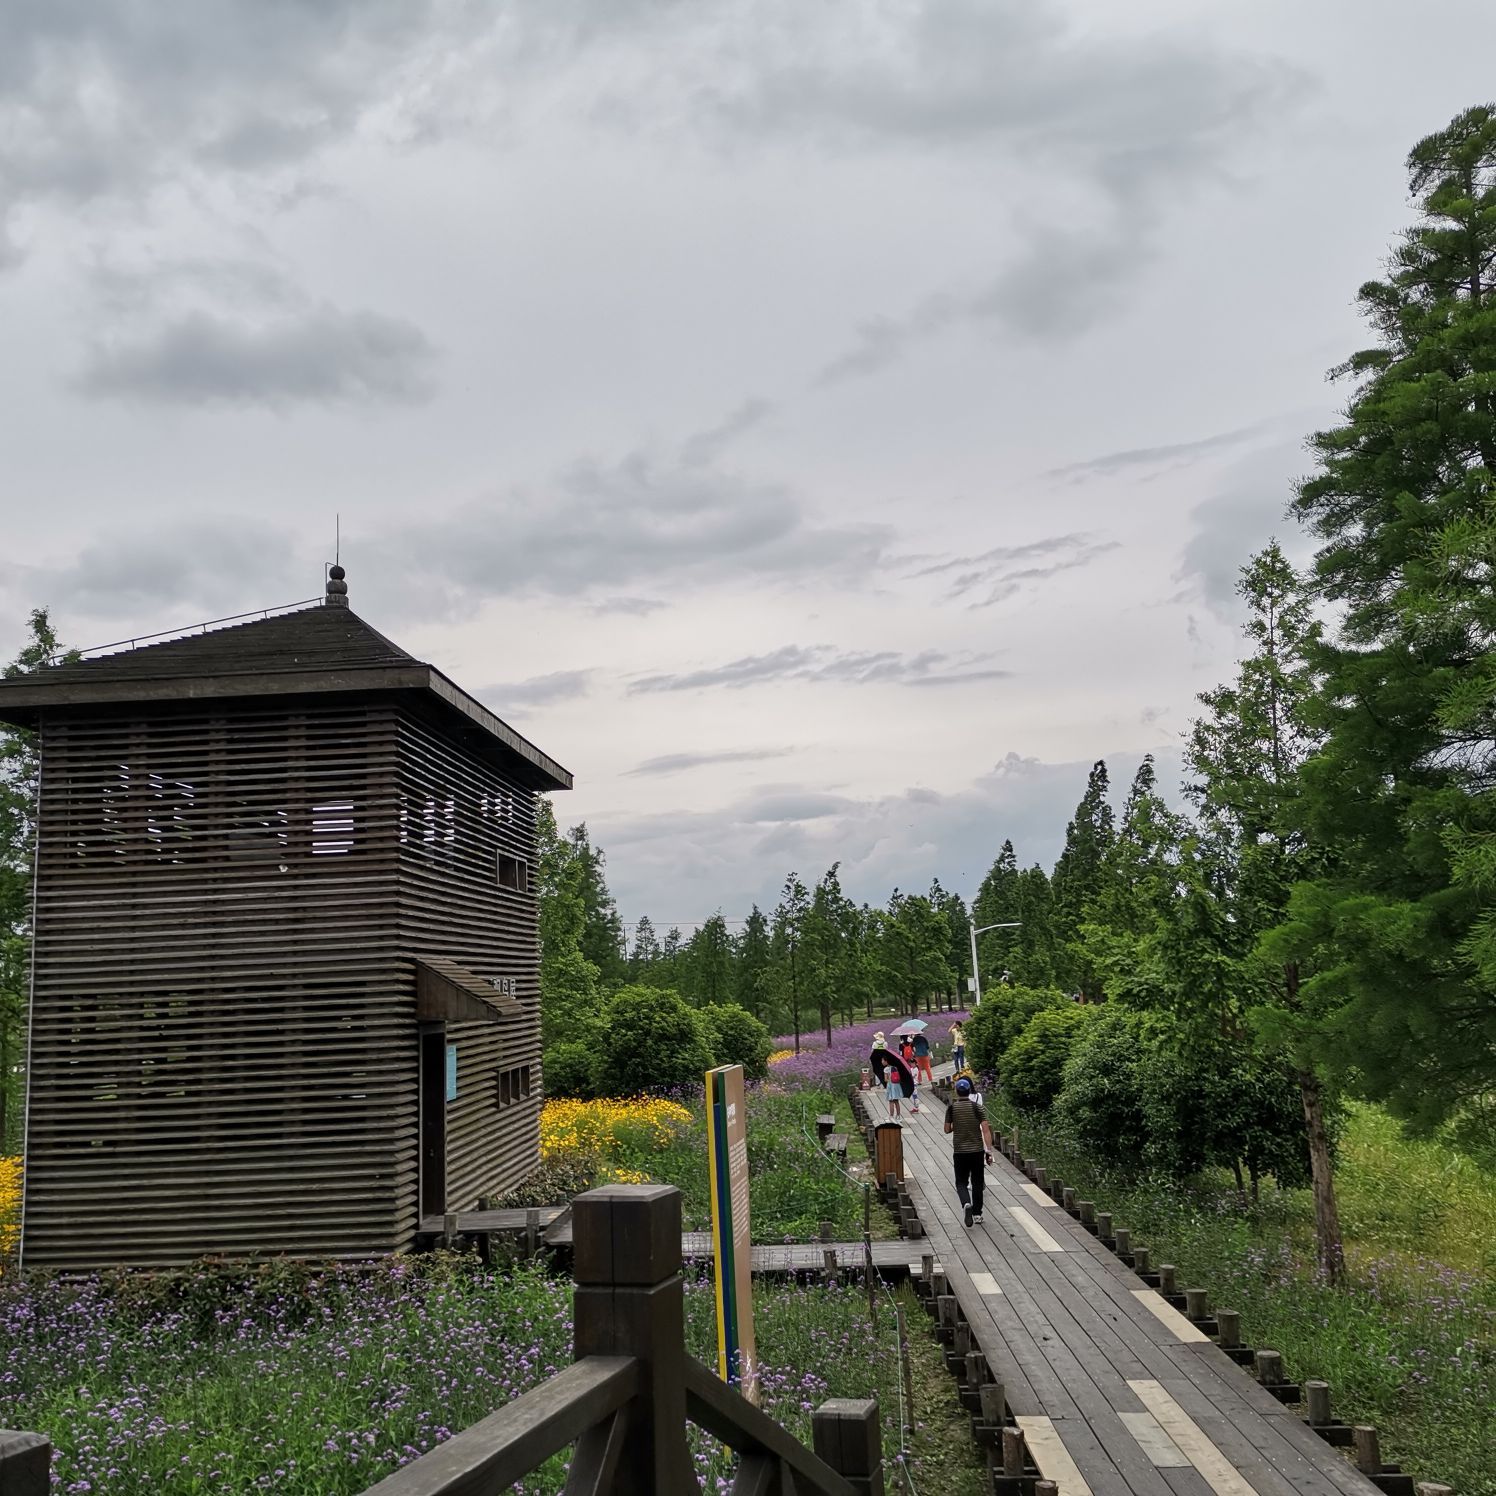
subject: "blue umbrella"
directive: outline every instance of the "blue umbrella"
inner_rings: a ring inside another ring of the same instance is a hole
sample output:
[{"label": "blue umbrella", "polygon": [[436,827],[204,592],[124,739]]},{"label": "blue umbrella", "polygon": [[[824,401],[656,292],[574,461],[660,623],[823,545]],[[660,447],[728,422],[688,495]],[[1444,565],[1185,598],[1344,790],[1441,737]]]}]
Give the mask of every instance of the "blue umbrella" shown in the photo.
[{"label": "blue umbrella", "polygon": [[893,1036],[904,1035],[915,1035],[928,1027],[928,1023],[920,1019],[908,1020],[892,1031]]}]

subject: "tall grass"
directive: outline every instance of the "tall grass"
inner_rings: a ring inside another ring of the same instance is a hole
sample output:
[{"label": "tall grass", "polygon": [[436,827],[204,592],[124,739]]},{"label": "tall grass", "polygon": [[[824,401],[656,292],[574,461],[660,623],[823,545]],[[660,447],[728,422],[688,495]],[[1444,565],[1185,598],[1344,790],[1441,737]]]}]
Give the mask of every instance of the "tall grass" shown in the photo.
[{"label": "tall grass", "polygon": [[1381,1428],[1383,1456],[1424,1479],[1448,1482],[1463,1496],[1496,1496],[1496,1283],[1491,1253],[1496,1217],[1496,1178],[1474,1161],[1441,1144],[1409,1142],[1382,1111],[1365,1105],[1352,1106],[1341,1145],[1337,1185],[1349,1266],[1347,1283],[1332,1289],[1317,1273],[1309,1192],[1265,1190],[1260,1201],[1243,1203],[1224,1176],[1184,1186],[1097,1169],[1060,1129],[1041,1118],[1016,1118],[998,1096],[994,1110],[1019,1128],[1025,1150],[1096,1200],[1160,1260],[1174,1262],[1190,1285],[1209,1288],[1215,1305],[1240,1310],[1245,1340],[1280,1350],[1294,1379],[1322,1378],[1331,1384],[1337,1416]]}]

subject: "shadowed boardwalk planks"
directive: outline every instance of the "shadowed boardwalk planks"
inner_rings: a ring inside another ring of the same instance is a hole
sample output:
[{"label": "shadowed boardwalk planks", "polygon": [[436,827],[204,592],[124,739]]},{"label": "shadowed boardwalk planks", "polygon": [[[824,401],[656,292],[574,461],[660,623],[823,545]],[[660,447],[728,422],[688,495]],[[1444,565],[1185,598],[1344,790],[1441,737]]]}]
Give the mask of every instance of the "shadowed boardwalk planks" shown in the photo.
[{"label": "shadowed boardwalk planks", "polygon": [[[1059,1482],[1061,1496],[1376,1496],[1378,1489],[1161,1298],[1000,1155],[987,1170],[983,1223],[966,1229],[955,1194],[942,1105],[903,1119],[904,1154],[921,1223],[968,1320],[1044,1475]],[[875,1118],[887,1116],[881,1092],[864,1095]]]}]

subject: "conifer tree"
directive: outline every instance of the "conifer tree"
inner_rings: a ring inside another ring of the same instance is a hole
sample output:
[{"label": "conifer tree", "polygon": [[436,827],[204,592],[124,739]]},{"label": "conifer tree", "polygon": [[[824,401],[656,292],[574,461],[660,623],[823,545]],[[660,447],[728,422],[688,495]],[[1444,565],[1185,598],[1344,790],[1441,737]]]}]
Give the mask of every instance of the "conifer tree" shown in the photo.
[{"label": "conifer tree", "polygon": [[787,877],[774,915],[772,947],[778,972],[780,990],[785,994],[793,1029],[795,1053],[800,1053],[802,991],[801,944],[810,902],[809,893],[797,875],[792,871]]},{"label": "conifer tree", "polygon": [[1207,712],[1194,724],[1187,749],[1188,793],[1199,808],[1203,835],[1194,849],[1173,943],[1161,952],[1166,968],[1185,975],[1174,982],[1188,1010],[1220,1013],[1236,1022],[1249,1010],[1275,1050],[1289,1054],[1299,1093],[1315,1203],[1318,1261],[1329,1282],[1340,1281],[1344,1264],[1314,1013],[1302,1000],[1304,968],[1297,956],[1266,962],[1254,959],[1254,946],[1283,924],[1293,883],[1329,869],[1328,853],[1308,838],[1300,812],[1304,766],[1321,741],[1309,720],[1317,685],[1311,661],[1321,638],[1307,589],[1275,541],[1244,568],[1238,590],[1248,609],[1245,631],[1252,648],[1233,682],[1199,697]]},{"label": "conifer tree", "polygon": [[687,943],[684,962],[686,979],[684,984],[688,998],[698,1007],[726,1003],[732,993],[731,944],[725,920],[720,909],[702,924]]},{"label": "conifer tree", "polygon": [[1109,777],[1105,762],[1098,760],[1090,771],[1086,790],[1066,831],[1065,845],[1051,879],[1057,977],[1066,988],[1077,987],[1088,997],[1100,996],[1100,981],[1081,948],[1081,928],[1092,902],[1101,894],[1107,875],[1107,856],[1115,837],[1115,817],[1108,799]]},{"label": "conifer tree", "polygon": [[1018,874],[1016,918],[1020,921],[1017,948],[1012,952],[1011,965],[1015,982],[1019,985],[1034,988],[1048,988],[1056,981],[1053,926],[1053,902],[1050,880],[1041,867],[1036,864]]},{"label": "conifer tree", "polygon": [[737,943],[737,957],[735,965],[735,998],[738,1004],[762,1019],[766,1016],[771,995],[765,984],[771,959],[769,925],[767,918],[755,903],[752,908]]},{"label": "conifer tree", "polygon": [[660,957],[660,946],[652,922],[646,913],[641,915],[635,927],[634,941],[628,957],[628,979],[631,984],[652,985],[653,970]]},{"label": "conifer tree", "polygon": [[[976,927],[1017,924],[1021,918],[1020,910],[1019,875],[1015,851],[1011,840],[1004,840],[998,855],[983,881],[973,902],[972,918]],[[979,969],[986,985],[998,982],[1005,971],[1012,972],[1022,933],[1018,928],[989,929],[977,937]]]},{"label": "conifer tree", "polygon": [[1408,158],[1409,181],[1421,214],[1392,255],[1386,278],[1363,285],[1359,299],[1377,340],[1335,372],[1355,382],[1343,424],[1313,437],[1319,470],[1299,488],[1295,508],[1321,541],[1314,568],[1321,591],[1343,618],[1339,638],[1315,653],[1322,680],[1316,719],[1327,739],[1303,770],[1305,827],[1312,840],[1333,854],[1325,872],[1296,888],[1278,951],[1315,969],[1305,982],[1304,1000],[1321,1014],[1319,1056],[1404,1117],[1428,1127],[1496,1083],[1496,973],[1483,959],[1496,901],[1489,850],[1496,823],[1490,788],[1496,772],[1492,732],[1491,548],[1488,542],[1496,480],[1496,108],[1482,105],[1418,144]]},{"label": "conifer tree", "polygon": [[[24,1056],[32,906],[32,879],[40,763],[37,737],[29,731],[0,725],[0,1155],[20,1152],[23,1090],[19,1069]],[[35,609],[29,617],[29,639],[3,673],[8,678],[31,672],[59,657],[60,644],[46,609]]]},{"label": "conifer tree", "polygon": [[604,987],[610,989],[622,982],[625,974],[625,946],[622,922],[605,878],[605,856],[601,849],[592,845],[585,823],[578,823],[568,835],[572,857],[579,871],[577,889],[583,901],[584,925],[581,940],[581,952],[597,969]]}]

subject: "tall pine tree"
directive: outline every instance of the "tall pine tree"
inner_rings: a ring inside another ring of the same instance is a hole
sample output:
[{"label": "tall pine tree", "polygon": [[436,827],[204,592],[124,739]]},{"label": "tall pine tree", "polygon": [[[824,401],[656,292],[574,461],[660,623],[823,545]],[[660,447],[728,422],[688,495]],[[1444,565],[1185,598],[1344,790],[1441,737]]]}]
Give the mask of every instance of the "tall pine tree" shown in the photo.
[{"label": "tall pine tree", "polygon": [[1107,879],[1107,860],[1115,835],[1115,816],[1108,799],[1109,779],[1106,763],[1098,760],[1090,771],[1086,790],[1066,831],[1066,842],[1051,879],[1056,975],[1065,988],[1077,988],[1090,998],[1100,997],[1100,977],[1087,960],[1081,944],[1081,925],[1086,921],[1091,903],[1101,895]]},{"label": "tall pine tree", "polygon": [[1483,845],[1496,829],[1490,711],[1480,712],[1472,682],[1496,680],[1489,626],[1490,567],[1449,540],[1489,526],[1496,485],[1496,108],[1483,105],[1416,145],[1408,160],[1410,187],[1421,213],[1392,256],[1387,277],[1362,286],[1359,299],[1377,340],[1336,372],[1355,383],[1343,424],[1313,437],[1320,470],[1300,486],[1295,507],[1322,542],[1314,566],[1321,593],[1341,611],[1341,634],[1315,656],[1323,678],[1317,715],[1326,743],[1303,767],[1305,830],[1333,855],[1325,872],[1294,890],[1290,924],[1276,943],[1281,954],[1312,967],[1304,997],[1320,1014],[1320,1056],[1405,1118],[1427,1126],[1496,1085],[1496,1013],[1490,969],[1479,961],[1481,931],[1489,930],[1496,888],[1450,857]]},{"label": "tall pine tree", "polygon": [[[1186,755],[1187,792],[1198,807],[1204,835],[1193,862],[1204,873],[1191,878],[1174,949],[1195,965],[1191,981],[1178,983],[1192,1009],[1226,1007],[1233,1017],[1250,1010],[1274,1052],[1288,1052],[1298,1086],[1315,1202],[1319,1268],[1332,1283],[1342,1278],[1344,1259],[1327,1125],[1324,1080],[1316,1055],[1315,1013],[1302,1002],[1304,968],[1298,958],[1264,962],[1254,959],[1252,947],[1282,925],[1293,883],[1328,869],[1327,855],[1306,836],[1299,811],[1303,767],[1320,742],[1306,717],[1317,690],[1311,659],[1321,639],[1309,593],[1275,541],[1244,568],[1238,590],[1249,611],[1245,631],[1252,648],[1233,682],[1199,697],[1207,712],[1193,726]],[[1215,967],[1202,964],[1217,954]]]}]

